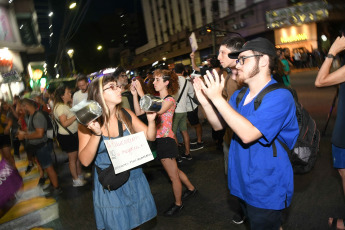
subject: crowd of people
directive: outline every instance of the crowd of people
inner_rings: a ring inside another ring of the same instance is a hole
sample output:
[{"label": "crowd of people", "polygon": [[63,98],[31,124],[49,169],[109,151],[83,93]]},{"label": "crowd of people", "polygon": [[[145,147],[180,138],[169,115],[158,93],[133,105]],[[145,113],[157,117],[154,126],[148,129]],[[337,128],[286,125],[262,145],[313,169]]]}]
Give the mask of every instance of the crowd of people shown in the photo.
[{"label": "crowd of people", "polygon": [[[48,137],[48,122],[44,113],[50,113],[58,126],[57,140],[62,150],[68,155],[69,165],[73,188],[87,184],[81,165],[88,166],[93,165],[93,203],[97,229],[139,229],[140,225],[157,216],[156,206],[148,183],[141,167],[136,167],[128,170],[129,175],[119,188],[113,189],[104,185],[102,177],[116,175],[104,141],[119,138],[143,131],[146,138],[171,181],[174,200],[171,206],[163,214],[167,216],[173,216],[182,211],[186,200],[196,195],[198,190],[185,173],[179,169],[178,162],[194,159],[190,153],[203,148],[202,125],[198,116],[200,109],[212,127],[212,136],[217,146],[224,154],[224,172],[228,177],[230,193],[237,198],[240,208],[231,219],[236,225],[248,221],[252,230],[281,229],[285,209],[290,205],[293,194],[294,174],[287,152],[281,142],[291,150],[295,146],[299,131],[294,98],[288,90],[281,88],[268,93],[258,109],[254,109],[254,98],[268,86],[279,82],[291,88],[290,76],[291,68],[298,63],[298,59],[292,62],[288,49],[276,49],[270,41],[260,37],[246,42],[241,36],[228,36],[220,44],[218,56],[212,55],[207,58],[208,64],[202,67],[196,66],[194,53],[190,53],[192,68],[179,63],[171,71],[162,66],[148,73],[145,78],[138,77],[129,79],[124,68],[119,67],[112,73],[97,77],[90,82],[86,76],[78,76],[76,83],[79,90],[73,94],[73,90],[64,85],[59,86],[49,98],[35,95],[28,98],[15,97],[12,105],[1,101],[0,149],[1,156],[15,168],[15,157],[20,157],[19,147],[22,143],[28,156],[27,174],[36,165],[40,172],[39,186],[43,186],[48,196],[58,197],[61,191],[50,153],[53,148],[53,140]],[[341,115],[344,109],[343,100],[345,95],[344,84],[345,66],[330,74],[332,62],[336,55],[345,49],[344,33],[332,45],[315,81],[317,87],[340,84],[338,115],[332,139],[332,150],[334,161],[334,167],[338,169],[345,192],[344,123]],[[99,118],[86,125],[78,123],[76,115],[70,108],[84,100],[94,100],[101,106],[103,113]],[[144,111],[141,107],[139,101],[147,93],[161,99],[162,105],[158,111]],[[343,219],[329,218],[329,224],[345,230]],[[197,140],[190,140],[188,127],[195,129]],[[238,101],[240,89],[247,87],[242,98]],[[51,183],[46,187],[46,174]],[[14,157],[11,155],[11,144],[14,151]],[[277,155],[272,153],[275,146]]]}]

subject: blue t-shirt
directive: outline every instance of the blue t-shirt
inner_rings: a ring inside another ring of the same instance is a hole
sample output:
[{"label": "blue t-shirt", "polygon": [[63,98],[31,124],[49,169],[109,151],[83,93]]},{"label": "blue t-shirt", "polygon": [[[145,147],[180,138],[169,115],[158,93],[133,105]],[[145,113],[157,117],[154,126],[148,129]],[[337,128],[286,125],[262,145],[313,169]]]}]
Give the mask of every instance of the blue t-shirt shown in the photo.
[{"label": "blue t-shirt", "polygon": [[[249,144],[244,144],[235,133],[231,143],[229,152],[228,175],[228,181],[230,192],[252,206],[265,209],[280,210],[290,205],[293,193],[294,186],[293,181],[293,170],[287,153],[276,139],[277,156],[273,157],[273,151],[272,144],[276,136],[292,150],[299,133],[298,123],[296,117],[296,109],[294,100],[292,95],[287,89],[277,89],[265,95],[261,104],[255,112],[254,107],[254,99],[248,104],[243,106],[244,101],[249,91],[248,89],[237,109],[236,100],[239,90],[234,93],[229,102],[232,107],[251,122],[263,135],[260,139]],[[272,79],[267,86],[277,82]]]}]

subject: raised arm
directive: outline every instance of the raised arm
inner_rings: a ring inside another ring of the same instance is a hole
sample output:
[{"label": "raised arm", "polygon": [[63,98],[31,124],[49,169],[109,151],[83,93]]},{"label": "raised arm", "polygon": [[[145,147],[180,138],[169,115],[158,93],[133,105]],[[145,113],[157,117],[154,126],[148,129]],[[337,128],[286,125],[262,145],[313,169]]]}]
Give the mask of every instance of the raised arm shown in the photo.
[{"label": "raised arm", "polygon": [[223,119],[220,115],[216,110],[212,103],[202,91],[202,87],[203,83],[200,77],[196,77],[193,82],[193,86],[198,100],[203,108],[205,112],[207,120],[208,120],[214,130],[220,130],[224,128],[225,123]]},{"label": "raised arm", "polygon": [[[102,134],[99,123],[97,121],[93,121],[87,127],[83,125],[79,124],[78,127],[79,149],[79,157],[80,161],[84,166],[88,166],[93,160],[96,154],[97,150],[101,137]],[[94,134],[91,133],[91,129],[92,131]]]},{"label": "raised arm", "polygon": [[223,76],[219,79],[217,72],[213,70],[213,75],[215,76],[215,80],[209,71],[207,71],[207,76],[205,75],[204,77],[206,85],[202,83],[202,87],[203,91],[212,102],[224,120],[242,141],[244,143],[250,143],[258,139],[262,136],[261,132],[247,119],[240,114],[230,106],[228,102],[222,97],[222,91],[224,87],[224,80]]},{"label": "raised arm", "polygon": [[192,64],[192,68],[196,71],[200,72],[200,68],[196,65],[195,60],[195,54],[193,51],[190,55]]},{"label": "raised arm", "polygon": [[[345,66],[343,66],[335,71],[331,73],[330,72],[331,66],[334,58],[326,57],[326,58],[321,67],[316,78],[315,82],[315,86],[318,87],[324,87],[334,85],[341,83],[345,81]],[[334,56],[338,54],[340,52],[345,50],[345,38],[343,35],[342,37],[338,37],[332,45],[328,53]]]},{"label": "raised arm", "polygon": [[139,132],[143,131],[144,132],[147,139],[147,140],[152,141],[154,141],[156,138],[156,126],[155,121],[156,113],[148,112],[147,115],[148,125],[146,126],[132,111],[128,110],[125,110],[131,115],[132,119],[132,125],[135,132]]}]

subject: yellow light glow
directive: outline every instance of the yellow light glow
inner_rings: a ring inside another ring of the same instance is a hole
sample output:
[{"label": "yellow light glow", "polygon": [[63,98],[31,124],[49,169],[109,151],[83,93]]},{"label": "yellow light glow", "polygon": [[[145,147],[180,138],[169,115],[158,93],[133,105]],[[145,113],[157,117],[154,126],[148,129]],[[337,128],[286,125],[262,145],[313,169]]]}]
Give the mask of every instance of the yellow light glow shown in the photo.
[{"label": "yellow light glow", "polygon": [[308,38],[308,36],[304,33],[301,34],[288,36],[289,37],[281,37],[280,39],[282,44],[283,43],[289,43],[294,42],[307,40]]}]

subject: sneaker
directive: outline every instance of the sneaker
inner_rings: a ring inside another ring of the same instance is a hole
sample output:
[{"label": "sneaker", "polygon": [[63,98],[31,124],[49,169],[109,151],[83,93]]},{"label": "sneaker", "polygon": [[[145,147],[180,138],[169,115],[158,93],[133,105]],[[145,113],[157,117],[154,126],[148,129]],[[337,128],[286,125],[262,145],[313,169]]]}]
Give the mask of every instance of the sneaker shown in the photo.
[{"label": "sneaker", "polygon": [[49,188],[50,183],[47,184],[45,183],[47,179],[46,177],[43,177],[39,179],[38,186],[40,186],[43,190],[47,188],[48,186]]},{"label": "sneaker", "polygon": [[54,188],[52,187],[51,191],[45,195],[48,199],[49,197],[57,199],[58,196],[62,193],[62,189],[60,187],[56,188]]},{"label": "sneaker", "polygon": [[84,180],[82,180],[79,178],[75,180],[73,178],[73,187],[79,187],[84,186],[87,182]]},{"label": "sneaker", "polygon": [[183,206],[183,204],[182,204],[179,206],[174,203],[169,208],[166,212],[165,210],[164,215],[167,216],[172,216],[176,214],[182,210]]},{"label": "sneaker", "polygon": [[180,163],[182,162],[182,158],[179,156],[177,156],[176,159],[177,162]]},{"label": "sneaker", "polygon": [[241,215],[236,213],[236,215],[235,213],[232,219],[232,221],[233,223],[238,225],[244,223],[245,219],[245,216],[241,216]]},{"label": "sneaker", "polygon": [[198,143],[198,142],[194,144],[191,144],[190,147],[190,151],[194,151],[199,150],[204,148],[204,144],[202,143]]},{"label": "sneaker", "polygon": [[192,190],[187,189],[183,192],[182,196],[182,200],[185,200],[193,196],[197,193],[197,189],[195,187],[194,190],[190,191]]},{"label": "sneaker", "polygon": [[192,157],[190,153],[188,154],[183,153],[182,155],[181,153],[181,158],[188,160],[192,160]]},{"label": "sneaker", "polygon": [[29,164],[26,169],[25,172],[25,174],[29,174],[33,168],[35,166],[33,164]]},{"label": "sneaker", "polygon": [[198,142],[197,139],[192,139],[191,141],[190,139],[190,144],[198,144],[196,143],[204,144],[204,141]]}]

